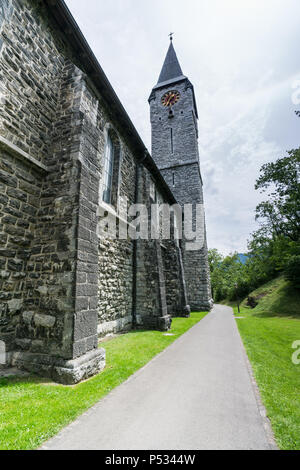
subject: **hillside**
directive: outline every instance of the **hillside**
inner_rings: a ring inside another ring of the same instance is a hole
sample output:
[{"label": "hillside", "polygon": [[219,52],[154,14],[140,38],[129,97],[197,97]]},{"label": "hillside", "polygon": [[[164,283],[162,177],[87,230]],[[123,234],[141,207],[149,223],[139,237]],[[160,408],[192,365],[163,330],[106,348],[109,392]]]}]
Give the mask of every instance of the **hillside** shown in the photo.
[{"label": "hillside", "polygon": [[[300,292],[292,288],[289,283],[283,277],[279,277],[259,287],[249,295],[253,297],[258,304],[254,309],[251,309],[253,313],[263,313],[266,317],[267,314],[277,316],[300,316]],[[247,307],[247,298],[242,303],[242,307]]]}]

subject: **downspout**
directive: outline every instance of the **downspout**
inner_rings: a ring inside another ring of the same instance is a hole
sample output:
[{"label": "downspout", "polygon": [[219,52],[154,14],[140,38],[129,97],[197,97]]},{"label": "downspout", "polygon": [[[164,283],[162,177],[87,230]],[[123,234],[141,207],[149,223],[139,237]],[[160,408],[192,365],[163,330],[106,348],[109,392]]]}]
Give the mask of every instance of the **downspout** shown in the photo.
[{"label": "downspout", "polygon": [[[137,306],[137,240],[135,239],[132,241],[133,245],[133,256],[132,263],[133,273],[132,296],[132,327],[134,330],[137,326],[137,314],[136,310]],[[134,199],[136,205],[139,201],[139,183],[140,179],[142,162],[147,158],[147,152],[145,152],[143,158],[136,162],[135,181],[135,194]]]}]

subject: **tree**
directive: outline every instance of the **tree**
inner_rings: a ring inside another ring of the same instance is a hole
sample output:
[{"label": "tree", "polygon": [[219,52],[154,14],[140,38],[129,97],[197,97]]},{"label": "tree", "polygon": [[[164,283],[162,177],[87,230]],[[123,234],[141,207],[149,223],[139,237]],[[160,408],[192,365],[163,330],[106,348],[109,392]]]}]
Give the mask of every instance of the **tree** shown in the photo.
[{"label": "tree", "polygon": [[213,295],[216,301],[225,299],[236,300],[247,296],[250,292],[280,273],[284,273],[286,277],[295,287],[300,288],[300,149],[290,151],[287,156],[262,166],[259,177],[254,188],[267,194],[268,198],[256,207],[256,217],[260,222],[261,227],[252,234],[252,238],[248,243],[248,258],[245,264],[240,263],[237,254],[233,254],[224,257],[216,250],[210,250],[209,257]]},{"label": "tree", "polygon": [[228,298],[235,301],[237,297],[242,298],[245,292],[248,293],[248,289],[244,281],[244,266],[240,261],[237,253],[232,254],[225,257],[215,249],[209,250],[209,261],[211,276],[212,293],[215,301],[219,301]]},{"label": "tree", "polygon": [[219,253],[217,249],[210,249],[208,252],[208,260],[211,274],[216,268],[220,267],[221,264],[223,260],[223,255],[220,253]]},{"label": "tree", "polygon": [[300,237],[300,149],[288,151],[288,156],[279,159],[275,162],[268,163],[262,166],[260,176],[256,182],[255,189],[259,189],[263,193],[270,191],[267,195],[269,199],[259,204],[256,209],[256,219],[264,221],[261,224],[269,234],[271,236],[283,236],[293,241],[299,241]]},{"label": "tree", "polygon": [[261,223],[261,228],[252,235],[252,239],[248,246],[252,256],[252,264],[255,268],[260,282],[271,279],[278,272],[283,272],[296,288],[300,286],[300,270],[298,264],[300,257],[300,149],[289,151],[287,156],[279,159],[275,162],[264,164],[261,169],[261,174],[256,183],[255,188],[268,195],[268,199],[257,206],[256,211],[256,217]]},{"label": "tree", "polygon": [[220,280],[219,278],[219,269],[222,263],[223,259],[223,254],[219,253],[217,249],[210,249],[208,252],[208,259],[210,271],[211,279],[212,296],[215,297],[216,290],[220,285],[221,278]]}]

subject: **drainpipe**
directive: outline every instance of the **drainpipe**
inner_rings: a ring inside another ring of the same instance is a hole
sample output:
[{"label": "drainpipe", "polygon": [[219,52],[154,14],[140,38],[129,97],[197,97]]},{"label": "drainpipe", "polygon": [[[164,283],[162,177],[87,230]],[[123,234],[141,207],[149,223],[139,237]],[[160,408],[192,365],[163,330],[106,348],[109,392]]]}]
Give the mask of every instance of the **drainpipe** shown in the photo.
[{"label": "drainpipe", "polygon": [[[132,329],[135,329],[137,324],[136,317],[137,295],[137,244],[137,240],[133,239],[135,240],[132,240],[133,246],[133,253],[132,264],[133,274],[132,295]],[[137,203],[138,192],[138,188],[139,170],[139,163],[136,164],[135,185],[135,203]]]},{"label": "drainpipe", "polygon": [[[133,272],[132,298],[132,328],[135,329],[137,325],[137,314],[136,310],[137,306],[137,240],[133,239],[133,258],[132,262]],[[139,184],[141,172],[142,163],[147,157],[147,152],[145,152],[143,158],[136,162],[135,181],[135,195],[134,200],[136,205],[139,201]]]}]

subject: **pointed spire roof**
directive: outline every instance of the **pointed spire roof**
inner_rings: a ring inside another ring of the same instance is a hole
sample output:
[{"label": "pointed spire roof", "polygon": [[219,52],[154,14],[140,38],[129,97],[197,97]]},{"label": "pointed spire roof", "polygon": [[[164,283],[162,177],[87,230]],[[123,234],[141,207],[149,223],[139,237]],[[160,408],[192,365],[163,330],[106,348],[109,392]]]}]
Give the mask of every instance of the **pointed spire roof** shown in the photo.
[{"label": "pointed spire roof", "polygon": [[158,81],[157,85],[163,82],[169,81],[183,76],[182,70],[179,63],[173,44],[172,39],[171,40],[170,45],[163,65]]}]

